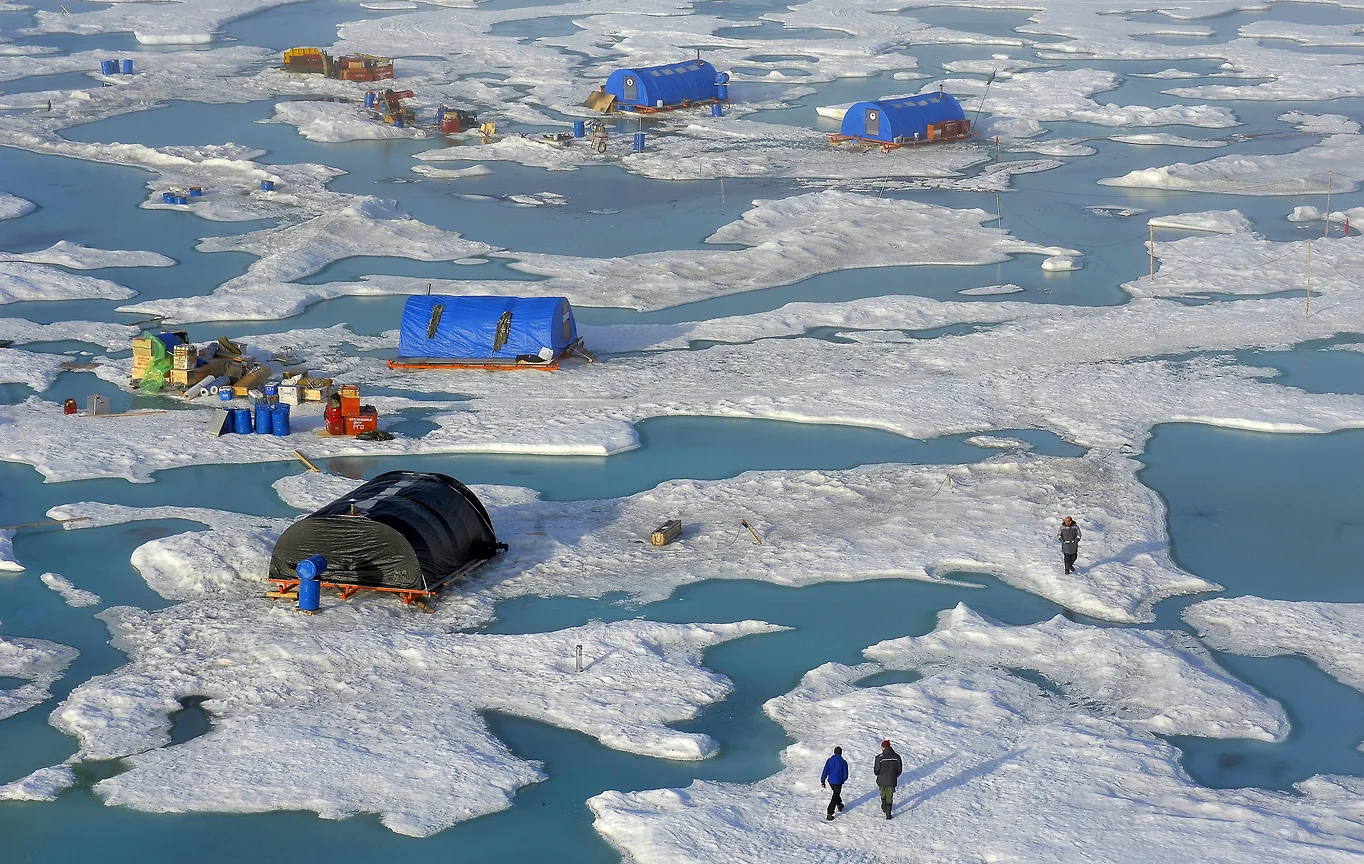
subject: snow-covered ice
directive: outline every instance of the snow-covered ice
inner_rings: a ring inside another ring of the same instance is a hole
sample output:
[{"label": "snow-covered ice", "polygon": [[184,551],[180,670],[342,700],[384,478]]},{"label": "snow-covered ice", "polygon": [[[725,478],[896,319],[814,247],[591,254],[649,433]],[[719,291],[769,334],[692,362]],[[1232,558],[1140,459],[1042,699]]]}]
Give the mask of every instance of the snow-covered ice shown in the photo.
[{"label": "snow-covered ice", "polygon": [[[676,732],[668,727],[727,695],[730,683],[700,666],[702,650],[719,642],[780,629],[754,620],[730,624],[598,623],[551,633],[510,636],[443,633],[405,615],[383,627],[343,606],[327,605],[319,616],[304,616],[264,600],[234,603],[186,603],[155,614],[122,606],[101,613],[129,663],[83,683],[54,711],[50,722],[80,740],[79,759],[124,758],[129,770],[95,785],[106,803],[156,812],[259,812],[305,808],[331,819],[372,811],[394,832],[423,837],[468,819],[507,808],[517,788],[545,778],[536,765],[520,760],[491,736],[479,713],[496,710],[579,731],[614,749],[672,759],[702,759],[714,752],[717,744],[705,735]],[[212,720],[210,733],[168,749],[170,714],[189,695],[208,697],[202,706]],[[575,645],[583,645],[584,671],[575,673]]]},{"label": "snow-covered ice", "polygon": [[60,574],[52,573],[44,573],[40,578],[43,583],[62,597],[63,601],[70,606],[79,608],[97,605],[102,602],[101,598],[95,593],[78,588],[68,579]]},{"label": "snow-covered ice", "polygon": [[[796,741],[782,752],[784,771],[750,785],[697,780],[686,788],[604,793],[589,800],[598,832],[637,863],[750,861],[831,862],[974,861],[1011,860],[1073,864],[1114,860],[1183,864],[1191,859],[1226,864],[1255,860],[1317,864],[1355,862],[1364,851],[1364,832],[1357,817],[1364,781],[1342,777],[1315,777],[1296,785],[1296,795],[1256,790],[1213,790],[1193,784],[1179,764],[1176,749],[1133,723],[1115,716],[1103,702],[1052,696],[1033,683],[999,670],[951,667],[910,683],[859,689],[855,682],[882,667],[827,664],[807,673],[797,690],[767,702],[763,709]],[[887,822],[879,811],[869,769],[881,739],[890,739],[906,764],[897,795],[898,819]],[[842,794],[849,808],[830,825],[822,817],[827,795],[818,784],[820,766],[834,745],[842,746],[853,770]]]},{"label": "snow-covered ice", "polygon": [[1288,719],[1280,706],[1221,669],[1197,640],[1182,632],[1127,629],[1082,625],[1060,616],[1036,625],[1010,627],[960,605],[940,613],[937,628],[929,635],[884,641],[865,650],[866,657],[893,669],[979,668],[1030,669],[1061,686],[1070,697],[1099,703],[1119,718],[1158,734],[1276,741],[1288,735]]},{"label": "snow-covered ice", "polygon": [[60,678],[79,654],[76,649],[46,640],[14,637],[0,637],[0,677],[25,679],[29,682],[12,689],[0,689],[0,720],[13,716],[37,705],[48,698],[50,686]]},{"label": "snow-covered ice", "polygon": [[0,801],[53,801],[61,791],[73,785],[76,781],[74,773],[65,765],[41,768],[22,778],[0,786]]},{"label": "snow-covered ice", "polygon": [[58,268],[39,264],[11,262],[0,264],[0,304],[29,301],[91,299],[106,299],[123,300],[135,296],[135,291],[111,281],[94,277],[68,273]]},{"label": "snow-covered ice", "polygon": [[0,571],[18,572],[26,569],[15,559],[13,548],[13,538],[16,532],[12,529],[0,529]]},{"label": "snow-covered ice", "polygon": [[0,191],[0,220],[17,218],[33,211],[37,207],[32,202]]},{"label": "snow-covered ice", "polygon": [[0,252],[0,262],[23,262],[34,264],[52,265],[72,269],[100,269],[114,267],[160,267],[171,266],[176,263],[173,259],[155,252],[143,251],[104,250],[92,248],[62,240],[45,250],[27,253],[16,253]]},{"label": "snow-covered ice", "polygon": [[1250,596],[1205,600],[1186,609],[1183,616],[1211,646],[1226,652],[1252,656],[1291,654],[1305,656],[1342,683],[1364,692],[1364,604],[1271,600]]},{"label": "snow-covered ice", "polygon": [[1155,228],[1227,234],[1243,233],[1250,232],[1252,228],[1250,221],[1239,210],[1207,211],[1194,213],[1174,214],[1147,219],[1149,225]]},{"label": "snow-covered ice", "polygon": [[1196,163],[1179,162],[1168,166],[1133,170],[1120,177],[1100,179],[1099,183],[1110,186],[1256,195],[1294,195],[1324,193],[1330,188],[1339,193],[1356,191],[1360,184],[1351,176],[1333,172],[1342,166],[1356,164],[1364,155],[1364,136],[1356,134],[1332,134],[1318,143],[1291,153],[1265,156],[1227,155]]}]

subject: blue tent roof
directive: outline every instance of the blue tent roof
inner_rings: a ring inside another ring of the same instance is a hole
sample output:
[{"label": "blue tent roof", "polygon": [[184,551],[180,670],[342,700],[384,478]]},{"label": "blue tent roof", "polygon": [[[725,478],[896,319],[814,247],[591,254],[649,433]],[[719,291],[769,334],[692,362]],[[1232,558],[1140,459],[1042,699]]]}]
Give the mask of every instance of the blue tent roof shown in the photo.
[{"label": "blue tent roof", "polygon": [[716,84],[728,82],[728,74],[717,72],[712,64],[700,59],[679,63],[630,69],[619,69],[611,73],[605,85],[605,92],[615,96],[621,106],[673,107],[687,103],[717,99]]},{"label": "blue tent roof", "polygon": [[[556,357],[578,339],[570,303],[563,297],[444,296],[426,295],[410,297],[405,305],[400,332],[399,356],[406,359],[427,358],[450,359],[513,359],[524,356],[535,356],[547,361]],[[506,324],[499,335],[499,326],[505,320]]]},{"label": "blue tent roof", "polygon": [[848,137],[889,142],[899,139],[914,139],[916,132],[920,140],[929,141],[928,127],[965,119],[965,114],[959,102],[949,93],[934,93],[923,95],[886,100],[857,102],[848,109],[842,121],[841,134]]}]

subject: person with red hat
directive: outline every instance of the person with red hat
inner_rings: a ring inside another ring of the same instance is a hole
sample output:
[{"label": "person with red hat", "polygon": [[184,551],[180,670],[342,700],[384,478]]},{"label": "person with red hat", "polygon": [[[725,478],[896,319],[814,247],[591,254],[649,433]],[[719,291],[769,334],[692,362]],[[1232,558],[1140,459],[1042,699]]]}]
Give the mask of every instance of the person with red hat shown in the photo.
[{"label": "person with red hat", "polygon": [[893,799],[899,776],[902,772],[902,762],[898,753],[893,749],[889,740],[882,740],[881,745],[881,752],[875,757],[874,766],[874,772],[880,793],[881,807],[888,821],[892,817]]}]

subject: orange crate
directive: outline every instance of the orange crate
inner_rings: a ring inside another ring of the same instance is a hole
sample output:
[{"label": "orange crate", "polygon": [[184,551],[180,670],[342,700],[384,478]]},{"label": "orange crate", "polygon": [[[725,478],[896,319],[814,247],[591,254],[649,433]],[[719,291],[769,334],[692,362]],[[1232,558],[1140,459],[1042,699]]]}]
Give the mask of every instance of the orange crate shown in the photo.
[{"label": "orange crate", "polygon": [[356,435],[365,432],[377,430],[377,414],[366,414],[358,416],[348,416],[344,417],[346,435]]}]

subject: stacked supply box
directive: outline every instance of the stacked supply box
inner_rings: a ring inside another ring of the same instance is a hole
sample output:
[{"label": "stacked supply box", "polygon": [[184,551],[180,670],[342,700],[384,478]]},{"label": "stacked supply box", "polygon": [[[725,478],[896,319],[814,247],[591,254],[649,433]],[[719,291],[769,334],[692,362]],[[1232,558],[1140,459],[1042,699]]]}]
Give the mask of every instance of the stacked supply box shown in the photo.
[{"label": "stacked supply box", "polygon": [[172,350],[172,369],[170,375],[171,384],[183,387],[195,382],[203,376],[198,370],[198,361],[199,357],[197,349],[192,344],[180,344],[174,346]]},{"label": "stacked supply box", "polygon": [[358,385],[344,384],[339,387],[337,392],[341,403],[341,411],[345,425],[345,434],[354,435],[377,430],[378,417],[376,409],[371,406],[361,406],[360,401],[360,389]]}]

